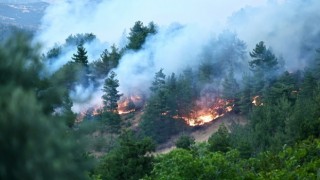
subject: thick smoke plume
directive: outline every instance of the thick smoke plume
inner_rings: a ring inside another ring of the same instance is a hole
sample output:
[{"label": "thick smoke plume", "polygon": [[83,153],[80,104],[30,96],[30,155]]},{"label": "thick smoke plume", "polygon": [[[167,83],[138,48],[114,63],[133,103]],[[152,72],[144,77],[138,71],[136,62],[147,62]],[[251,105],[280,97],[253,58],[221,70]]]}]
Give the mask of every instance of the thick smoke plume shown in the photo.
[{"label": "thick smoke plume", "polygon": [[[115,70],[120,82],[120,91],[125,94],[137,89],[146,93],[155,73],[163,67],[166,74],[173,72],[178,73],[186,67],[196,67],[205,59],[202,55],[211,53],[218,49],[224,49],[223,44],[211,44],[225,29],[237,34],[239,39],[243,40],[247,45],[247,53],[253,49],[256,43],[263,41],[272,48],[276,55],[283,58],[285,62],[285,67],[289,70],[297,70],[305,67],[309,58],[313,53],[315,48],[319,47],[320,37],[320,0],[305,0],[259,1],[254,0],[236,1],[214,1],[208,0],[200,1],[192,0],[188,1],[176,0],[157,0],[153,1],[143,0],[106,0],[88,1],[65,0],[54,3],[48,8],[42,22],[42,26],[36,39],[45,43],[45,47],[51,47],[56,43],[62,43],[67,36],[78,33],[94,33],[104,46],[114,43],[119,46],[124,46],[126,33],[138,19],[146,24],[152,21],[158,25],[158,34],[148,37],[141,51],[127,51],[120,61],[119,67]],[[102,46],[97,46],[89,51],[91,60],[98,56],[98,51],[102,52]],[[65,53],[65,57],[59,61],[59,66],[70,60],[70,53]],[[224,59],[212,59],[219,62]]]}]

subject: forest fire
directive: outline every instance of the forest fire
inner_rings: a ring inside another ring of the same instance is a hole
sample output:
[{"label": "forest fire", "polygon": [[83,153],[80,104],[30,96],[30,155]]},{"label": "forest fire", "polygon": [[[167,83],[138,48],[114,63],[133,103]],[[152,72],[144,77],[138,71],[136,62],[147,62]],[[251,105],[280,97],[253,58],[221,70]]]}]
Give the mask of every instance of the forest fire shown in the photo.
[{"label": "forest fire", "polygon": [[84,111],[79,113],[76,119],[76,122],[80,122],[84,120],[83,119],[87,116],[96,116],[102,113],[102,107],[100,106],[97,106],[90,108]]},{"label": "forest fire", "polygon": [[218,118],[223,116],[227,113],[231,111],[232,111],[233,107],[234,107],[233,100],[225,100],[221,98],[215,98],[211,100],[205,99],[196,102],[197,107],[195,111],[191,113],[190,117],[182,117],[186,122],[189,126],[197,126],[205,124],[210,122]]},{"label": "forest fire", "polygon": [[134,95],[130,95],[132,96],[123,97],[118,103],[118,113],[121,114],[127,114],[135,111],[143,106],[143,100],[142,96]]},{"label": "forest fire", "polygon": [[[182,119],[190,126],[199,126],[210,122],[218,118],[223,116],[227,113],[233,110],[234,104],[234,100],[227,100],[217,97],[213,98],[206,96],[195,102],[195,106],[189,115],[185,115],[175,116],[174,118],[178,119]],[[145,104],[145,97],[137,95],[131,95],[129,96],[125,96],[120,99],[118,103],[118,113],[121,115],[129,114],[143,108]],[[85,117],[89,118],[101,114],[103,110],[101,106],[97,106],[80,113],[77,118],[77,122],[81,122]],[[167,113],[162,114],[166,115]]]},{"label": "forest fire", "polygon": [[[118,113],[121,115],[130,113],[142,108],[144,104],[144,100],[143,96],[134,95],[130,96],[122,97],[118,103]],[[85,118],[96,116],[102,113],[103,111],[103,106],[101,105],[96,105],[96,106],[89,108],[80,112],[77,117],[76,120],[76,122],[81,122]]]}]

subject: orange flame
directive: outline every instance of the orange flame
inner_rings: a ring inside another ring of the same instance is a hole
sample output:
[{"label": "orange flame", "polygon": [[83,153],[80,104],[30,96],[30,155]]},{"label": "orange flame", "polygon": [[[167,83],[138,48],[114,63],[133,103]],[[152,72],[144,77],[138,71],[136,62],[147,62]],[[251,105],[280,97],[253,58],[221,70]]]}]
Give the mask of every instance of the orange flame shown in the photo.
[{"label": "orange flame", "polygon": [[118,113],[121,114],[127,114],[136,111],[137,107],[136,107],[137,105],[142,103],[143,99],[141,96],[136,95],[132,95],[132,96],[123,97],[118,103]]},{"label": "orange flame", "polygon": [[191,115],[190,117],[182,117],[186,122],[189,126],[197,126],[205,124],[210,122],[218,118],[223,116],[227,113],[231,111],[232,111],[233,107],[234,107],[233,100],[225,100],[221,98],[216,98],[208,104],[212,105],[206,106],[208,103],[208,99],[204,99],[201,101],[197,101],[196,104],[198,107]]},{"label": "orange flame", "polygon": [[82,121],[83,121],[84,118],[88,115],[92,116],[96,116],[102,113],[102,107],[100,106],[96,106],[91,108],[85,110],[85,111],[80,112],[76,118],[76,122],[78,122],[78,123]]}]

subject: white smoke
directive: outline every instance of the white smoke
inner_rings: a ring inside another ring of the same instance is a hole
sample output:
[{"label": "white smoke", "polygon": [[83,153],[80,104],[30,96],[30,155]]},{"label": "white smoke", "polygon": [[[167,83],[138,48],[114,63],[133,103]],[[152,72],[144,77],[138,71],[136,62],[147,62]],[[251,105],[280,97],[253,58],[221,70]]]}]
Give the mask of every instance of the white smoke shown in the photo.
[{"label": "white smoke", "polygon": [[143,87],[148,87],[143,90],[147,90],[153,78],[154,74],[162,68],[164,68],[164,73],[169,74],[173,72],[178,72],[190,66],[194,66],[198,64],[198,57],[201,52],[202,48],[207,40],[207,34],[197,34],[200,30],[195,27],[188,26],[184,27],[177,25],[170,25],[172,26],[160,28],[157,34],[148,38],[145,44],[140,51],[136,52],[130,51],[123,56],[118,67],[115,71],[118,75],[118,78],[121,85],[120,91],[126,94],[130,90],[134,91]]},{"label": "white smoke", "polygon": [[38,37],[40,41],[44,42],[46,46],[51,46],[55,43],[59,42],[63,42],[65,38],[71,34],[90,32],[98,36],[100,40],[118,44],[124,29],[128,29],[132,26],[134,22],[139,20],[145,23],[153,21],[160,26],[167,26],[173,23],[178,23],[184,25],[197,26],[203,29],[208,29],[217,28],[217,24],[225,24],[227,17],[239,9],[248,5],[255,6],[265,4],[267,0],[249,0],[235,1],[229,0],[221,1],[203,0],[200,2],[196,0],[190,0],[186,1],[180,0],[155,0],[151,1],[145,0],[81,0],[61,0],[53,3],[47,8],[46,13],[42,21],[41,30]]},{"label": "white smoke", "polygon": [[[53,73],[63,66],[63,65],[72,60],[73,55],[77,53],[77,46],[75,45],[69,45],[63,44],[65,45],[61,45],[61,54],[57,57],[50,59],[50,61],[46,62],[46,68],[48,73],[51,74]],[[93,41],[85,43],[83,46],[86,49],[88,58],[88,62],[91,63],[94,61],[98,60],[100,57],[100,55],[103,51],[104,50],[110,46],[108,43],[99,41],[98,39],[94,39]],[[56,44],[52,47],[54,47],[58,48],[59,46],[60,45]]]},{"label": "white smoke", "polygon": [[[307,55],[303,55],[306,48],[310,51],[318,45],[316,41],[320,39],[320,0],[259,0],[250,0],[234,1],[230,0],[220,1],[204,0],[200,1],[194,0],[185,1],[181,0],[98,0],[94,1],[86,0],[81,1],[73,0],[61,0],[50,5],[42,21],[42,25],[37,37],[38,41],[45,42],[45,47],[52,47],[54,43],[63,42],[70,34],[83,33],[94,33],[102,43],[113,44],[123,46],[123,32],[128,31],[138,19],[146,24],[152,21],[158,26],[158,34],[148,37],[142,49],[136,52],[127,52],[122,58],[118,67],[115,71],[120,82],[120,90],[123,94],[136,89],[147,91],[155,73],[163,67],[166,74],[173,72],[178,72],[185,67],[193,67],[199,64],[201,60],[200,54],[204,47],[223,30],[228,29],[238,34],[239,38],[248,44],[248,51],[252,50],[259,41],[265,41],[267,46],[271,46],[277,56],[282,56],[286,62],[286,67],[292,70],[302,68],[306,65]],[[87,45],[89,54],[99,56],[105,47]],[[66,63],[72,53],[66,53],[59,65]],[[88,58],[95,60],[96,56]]]},{"label": "white smoke", "polygon": [[264,41],[269,46],[271,46],[273,51],[279,56],[281,55],[285,60],[287,69],[292,71],[293,70],[303,69],[307,64],[308,60],[315,50],[315,48],[319,48],[320,42],[320,1],[316,0],[289,0],[285,1],[281,1],[281,3],[277,3],[272,1],[263,6],[252,8],[245,8],[239,11],[232,16],[227,27],[237,32],[239,38],[244,40],[248,45],[250,52],[259,41]]},{"label": "white smoke", "polygon": [[102,91],[97,91],[96,88],[91,87],[93,86],[85,87],[81,86],[83,85],[77,85],[73,91],[71,91],[70,96],[70,97],[73,101],[72,111],[77,113],[84,112],[93,107],[97,107],[98,108],[102,107],[102,105],[103,103],[101,98],[103,94]]}]

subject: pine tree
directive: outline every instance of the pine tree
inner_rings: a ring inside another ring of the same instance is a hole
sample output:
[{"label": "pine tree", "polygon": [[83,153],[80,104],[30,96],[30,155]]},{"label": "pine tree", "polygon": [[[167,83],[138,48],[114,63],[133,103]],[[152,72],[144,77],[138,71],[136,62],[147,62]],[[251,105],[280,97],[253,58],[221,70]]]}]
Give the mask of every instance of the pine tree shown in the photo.
[{"label": "pine tree", "polygon": [[87,173],[90,167],[86,160],[83,158],[84,150],[76,140],[71,137],[71,130],[66,128],[58,117],[53,115],[55,110],[47,111],[47,106],[54,107],[61,107],[61,96],[60,91],[65,91],[59,88],[59,91],[52,86],[51,81],[39,76],[44,70],[41,65],[39,56],[36,47],[31,45],[31,38],[28,38],[21,34],[16,34],[5,42],[0,43],[0,81],[1,85],[0,92],[0,148],[1,152],[0,161],[0,179],[88,179]]},{"label": "pine tree", "polygon": [[252,88],[253,90],[253,85],[252,81],[253,77],[252,77],[248,74],[244,74],[243,79],[243,87],[240,94],[240,98],[238,103],[239,109],[241,113],[246,114],[251,111],[252,105],[252,98],[258,94],[254,94]]},{"label": "pine tree", "polygon": [[83,46],[82,44],[81,44],[77,46],[77,52],[75,55],[74,53],[72,59],[73,59],[75,63],[79,63],[85,66],[86,67],[88,67],[88,59],[87,52]]},{"label": "pine tree", "polygon": [[188,116],[191,112],[195,104],[194,100],[195,98],[194,92],[195,90],[193,73],[191,69],[186,69],[183,74],[179,76],[177,83],[177,103],[179,116],[184,116],[188,117]]},{"label": "pine tree", "polygon": [[170,76],[166,83],[165,75],[162,71],[164,70],[162,69],[154,75],[155,77],[151,87],[152,94],[147,103],[144,114],[142,118],[142,122],[139,125],[142,131],[143,135],[153,138],[156,142],[161,143],[169,139],[171,135],[176,134],[179,128],[183,127],[183,122],[173,118],[173,116],[177,114],[176,99],[177,94],[176,89],[176,79],[174,75]]},{"label": "pine tree", "polygon": [[142,45],[145,43],[146,37],[150,34],[155,34],[156,32],[155,24],[151,22],[149,25],[149,27],[144,26],[142,22],[141,21],[137,21],[131,29],[130,29],[131,31],[128,38],[129,39],[129,43],[126,48],[128,49],[137,50],[141,49]]},{"label": "pine tree", "polygon": [[111,46],[111,52],[107,55],[109,55],[109,66],[112,68],[114,68],[118,66],[120,58],[121,58],[121,55],[118,48],[114,45]]},{"label": "pine tree", "polygon": [[119,138],[119,145],[114,149],[110,152],[105,155],[101,160],[101,162],[97,168],[96,173],[101,175],[102,179],[126,179],[131,180],[140,179],[151,172],[152,168],[153,157],[150,153],[155,150],[155,145],[150,138],[139,139],[133,132],[129,131],[122,134]]},{"label": "pine tree", "polygon": [[119,86],[119,80],[116,79],[116,73],[113,71],[111,71],[109,76],[105,81],[103,89],[103,92],[106,93],[102,96],[104,105],[104,110],[108,112],[118,113],[118,105],[117,103],[122,95],[123,94],[119,94],[119,92],[117,89]]},{"label": "pine tree", "polygon": [[250,55],[252,59],[249,63],[249,65],[254,75],[253,78],[253,86],[252,90],[255,95],[254,96],[258,95],[262,96],[265,92],[267,87],[269,87],[272,82],[275,78],[277,74],[277,71],[279,67],[278,59],[275,56],[270,49],[267,49],[263,41],[262,41],[256,45],[255,49],[251,52],[250,51]]},{"label": "pine tree", "polygon": [[92,63],[93,68],[94,70],[92,71],[96,78],[104,78],[109,74],[110,70],[117,67],[118,66],[121,55],[118,49],[115,45],[112,45],[111,48],[111,52],[108,51],[108,49],[105,49],[100,56],[100,58]]},{"label": "pine tree", "polygon": [[111,67],[109,65],[109,52],[106,48],[101,54],[99,59],[95,61],[93,61],[92,65],[93,69],[92,73],[93,71],[94,76],[100,79],[105,78],[108,74],[110,71]]},{"label": "pine tree", "polygon": [[66,38],[65,43],[68,46],[77,46],[82,44],[89,43],[96,39],[96,36],[94,34],[90,33],[84,33],[86,34],[82,34],[70,35],[70,36]]},{"label": "pine tree", "polygon": [[235,99],[236,96],[239,91],[239,86],[235,78],[234,79],[234,74],[232,69],[231,69],[228,74],[225,78],[222,85],[223,85],[223,97],[227,99]]},{"label": "pine tree", "polygon": [[151,85],[150,90],[154,93],[155,93],[159,90],[163,88],[165,84],[165,77],[166,77],[164,73],[163,74],[163,69],[159,69],[161,70],[155,74],[155,77],[153,82],[152,83],[152,87]]},{"label": "pine tree", "polygon": [[270,49],[267,49],[263,41],[262,41],[258,43],[253,51],[249,53],[253,60],[248,63],[253,71],[257,71],[261,70],[268,71],[275,70],[278,64],[278,60],[277,59]]}]

